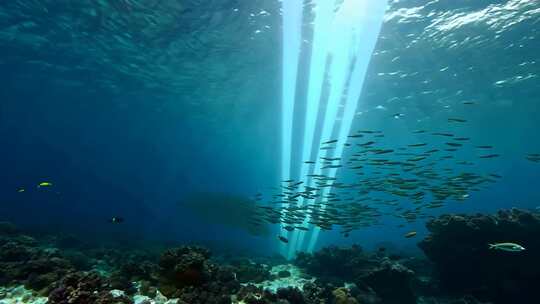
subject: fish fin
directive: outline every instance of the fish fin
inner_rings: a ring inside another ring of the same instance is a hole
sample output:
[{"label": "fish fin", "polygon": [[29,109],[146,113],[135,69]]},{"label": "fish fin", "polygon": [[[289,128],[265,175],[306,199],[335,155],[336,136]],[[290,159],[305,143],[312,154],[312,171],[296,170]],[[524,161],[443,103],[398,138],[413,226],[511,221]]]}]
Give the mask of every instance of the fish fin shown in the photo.
[{"label": "fish fin", "polygon": [[487,244],[489,245],[489,249],[494,249],[497,247],[493,244]]}]

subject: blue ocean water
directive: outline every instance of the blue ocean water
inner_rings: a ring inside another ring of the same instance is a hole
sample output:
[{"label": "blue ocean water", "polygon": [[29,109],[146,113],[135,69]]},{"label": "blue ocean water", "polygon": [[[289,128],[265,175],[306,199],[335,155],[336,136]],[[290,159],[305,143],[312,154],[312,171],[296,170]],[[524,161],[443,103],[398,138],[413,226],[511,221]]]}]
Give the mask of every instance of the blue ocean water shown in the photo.
[{"label": "blue ocean water", "polygon": [[[268,254],[277,253],[276,232],[264,237],[253,236],[244,230],[204,220],[178,203],[192,192],[220,192],[252,197],[280,184],[281,15],[279,1],[87,1],[73,2],[17,0],[2,5],[0,9],[0,139],[2,144],[0,180],[0,217],[32,231],[74,234],[89,241],[133,244],[151,242],[201,242],[213,248]],[[534,209],[540,205],[540,164],[526,158],[529,153],[540,153],[539,122],[539,38],[540,2],[513,0],[501,1],[394,1],[390,2],[365,81],[352,129],[384,130],[386,145],[396,147],[428,140],[432,145],[445,143],[412,132],[421,128],[433,132],[450,132],[471,138],[471,145],[490,145],[500,157],[483,160],[478,149],[462,149],[458,158],[476,163],[467,172],[500,174],[502,178],[461,202],[450,201],[442,208],[428,210],[429,214],[490,212],[511,207]],[[403,250],[416,251],[416,239],[402,238],[411,229],[425,236],[424,219],[398,228],[399,218],[386,214],[379,225],[358,229],[345,238],[337,232],[323,232],[318,245],[359,243],[370,249],[387,242]],[[110,225],[109,219],[116,216],[126,220],[120,225]],[[464,118],[468,122],[448,124],[448,117]],[[355,183],[355,177],[339,172],[348,183]],[[40,181],[54,184],[46,189],[38,188]],[[310,32],[311,19],[305,18],[305,31]],[[308,54],[302,54],[300,62],[308,62]],[[308,72],[300,70],[300,79]],[[309,34],[303,43],[310,44]]]}]

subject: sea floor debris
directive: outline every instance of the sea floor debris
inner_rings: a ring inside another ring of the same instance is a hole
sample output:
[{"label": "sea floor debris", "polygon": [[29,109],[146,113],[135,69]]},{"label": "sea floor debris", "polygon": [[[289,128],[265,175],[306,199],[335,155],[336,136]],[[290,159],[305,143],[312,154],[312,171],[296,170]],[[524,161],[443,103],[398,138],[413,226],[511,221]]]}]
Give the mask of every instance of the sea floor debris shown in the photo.
[{"label": "sea floor debris", "polygon": [[0,304],[43,304],[47,303],[47,297],[38,296],[35,292],[27,289],[22,285],[18,286],[12,287],[0,287]]},{"label": "sea floor debris", "polygon": [[314,282],[316,278],[309,276],[301,269],[299,267],[292,264],[284,264],[282,265],[277,265],[271,268],[270,273],[272,278],[271,280],[267,280],[257,284],[252,284],[257,287],[265,290],[269,290],[274,293],[278,291],[278,289],[283,288],[289,288],[287,287],[297,288],[302,291],[305,284]]}]

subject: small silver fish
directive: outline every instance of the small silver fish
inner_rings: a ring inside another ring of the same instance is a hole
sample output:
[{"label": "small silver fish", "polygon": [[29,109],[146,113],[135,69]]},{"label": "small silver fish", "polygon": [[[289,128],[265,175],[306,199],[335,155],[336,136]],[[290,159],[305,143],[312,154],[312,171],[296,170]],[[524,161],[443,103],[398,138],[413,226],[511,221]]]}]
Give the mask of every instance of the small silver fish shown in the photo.
[{"label": "small silver fish", "polygon": [[526,249],[522,246],[518,244],[512,243],[496,243],[494,244],[489,244],[489,249],[499,250],[513,252],[520,252],[525,250]]}]

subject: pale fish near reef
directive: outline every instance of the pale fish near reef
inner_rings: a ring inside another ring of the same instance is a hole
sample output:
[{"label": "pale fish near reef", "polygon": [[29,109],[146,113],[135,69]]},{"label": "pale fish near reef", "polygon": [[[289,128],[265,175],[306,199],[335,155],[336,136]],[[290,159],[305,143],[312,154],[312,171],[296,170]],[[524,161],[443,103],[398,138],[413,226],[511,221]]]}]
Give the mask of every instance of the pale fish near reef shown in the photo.
[{"label": "pale fish near reef", "polygon": [[522,246],[518,244],[512,243],[497,243],[495,244],[489,244],[489,249],[499,250],[513,252],[520,252],[525,250],[526,249]]}]

